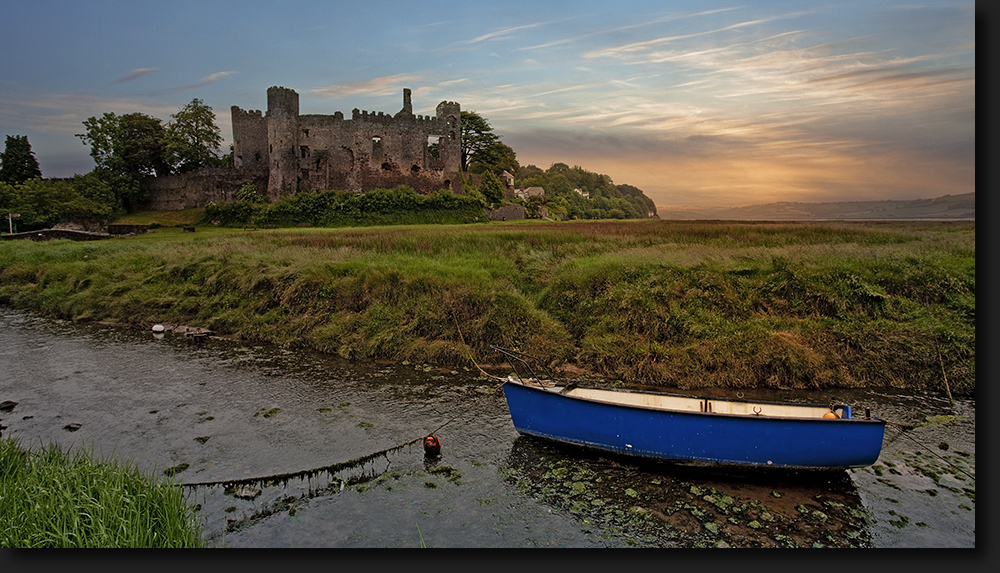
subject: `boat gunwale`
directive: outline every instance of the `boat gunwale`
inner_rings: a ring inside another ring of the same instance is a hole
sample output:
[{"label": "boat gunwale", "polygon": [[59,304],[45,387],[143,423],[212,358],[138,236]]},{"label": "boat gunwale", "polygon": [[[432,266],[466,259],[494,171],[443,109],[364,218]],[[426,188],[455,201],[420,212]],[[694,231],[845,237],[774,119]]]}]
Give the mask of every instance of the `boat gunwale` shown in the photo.
[{"label": "boat gunwale", "polygon": [[662,413],[702,416],[706,415],[730,417],[740,419],[749,419],[783,421],[799,421],[823,423],[873,423],[886,425],[886,421],[876,416],[869,418],[854,417],[848,418],[816,418],[793,416],[746,414],[686,410],[625,403],[568,394],[567,391],[576,388],[603,391],[611,393],[625,393],[699,400],[709,400],[714,402],[753,405],[757,404],[776,407],[789,406],[813,407],[818,409],[824,407],[813,404],[799,404],[769,401],[756,401],[724,398],[716,399],[705,396],[688,396],[674,393],[628,389],[609,389],[572,384],[564,385],[555,384],[551,387],[527,383],[522,380],[508,379],[504,384],[511,383],[532,390],[563,398],[618,407]]}]

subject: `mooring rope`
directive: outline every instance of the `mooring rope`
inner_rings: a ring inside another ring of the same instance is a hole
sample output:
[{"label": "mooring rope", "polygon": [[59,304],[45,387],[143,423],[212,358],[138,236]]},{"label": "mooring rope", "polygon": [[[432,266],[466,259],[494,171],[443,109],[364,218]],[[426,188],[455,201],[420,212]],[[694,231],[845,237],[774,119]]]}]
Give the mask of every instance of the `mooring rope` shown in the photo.
[{"label": "mooring rope", "polygon": [[906,433],[907,429],[911,429],[916,426],[900,424],[887,420],[883,419],[887,424],[900,430],[896,437],[890,440],[890,444],[901,436],[906,437],[918,445],[924,448],[931,454],[955,470],[964,474],[975,481],[975,476],[960,468],[941,456],[935,453],[932,448]]},{"label": "mooring rope", "polygon": [[[270,482],[282,482],[297,478],[304,479],[310,478],[323,472],[333,474],[341,470],[355,468],[380,457],[388,458],[388,454],[409,446],[427,437],[432,436],[467,413],[478,403],[478,399],[473,401],[466,408],[433,430],[423,435],[379,451],[343,462],[336,463],[316,468],[257,477],[201,482],[188,482],[177,484],[187,487],[200,487],[223,486],[227,488],[243,485]],[[508,380],[488,373],[482,369],[472,356],[471,349],[469,358],[483,376],[500,381],[500,385],[490,389],[489,394],[501,387]],[[459,327],[458,332],[464,346],[464,338]],[[456,329],[458,324],[456,318]]]}]

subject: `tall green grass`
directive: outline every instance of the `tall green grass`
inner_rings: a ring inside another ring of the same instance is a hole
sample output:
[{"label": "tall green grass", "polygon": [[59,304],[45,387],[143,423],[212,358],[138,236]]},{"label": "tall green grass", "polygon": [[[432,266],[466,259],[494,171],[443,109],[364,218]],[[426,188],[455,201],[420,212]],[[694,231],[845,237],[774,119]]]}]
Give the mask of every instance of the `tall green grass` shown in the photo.
[{"label": "tall green grass", "polygon": [[955,394],[975,393],[975,223],[873,222],[784,223],[656,221],[546,222],[526,221],[483,224],[243,231],[200,226],[195,234],[165,228],[143,235],[100,242],[0,242],[0,302],[75,320],[99,320],[147,326],[161,321],[197,325],[246,340],[313,348],[355,359],[375,358],[449,364],[489,363],[499,359],[490,344],[520,348],[557,365],[570,363],[627,383],[669,387],[893,387],[940,390],[943,369]]},{"label": "tall green grass", "polygon": [[184,548],[203,547],[199,524],[181,489],[175,485],[146,476],[133,465],[114,461],[96,461],[92,455],[81,451],[71,452],[53,444],[34,452],[24,449],[15,438],[0,439],[0,547],[11,548]]}]

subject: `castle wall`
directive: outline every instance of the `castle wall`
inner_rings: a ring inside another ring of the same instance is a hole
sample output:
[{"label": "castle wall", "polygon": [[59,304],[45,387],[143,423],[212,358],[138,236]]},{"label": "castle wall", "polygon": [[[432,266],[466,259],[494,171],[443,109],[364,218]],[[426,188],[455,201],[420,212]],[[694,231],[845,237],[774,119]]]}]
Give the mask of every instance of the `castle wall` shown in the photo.
[{"label": "castle wall", "polygon": [[234,137],[233,150],[234,166],[238,168],[256,166],[267,166],[268,162],[267,135],[267,123],[260,110],[245,111],[233,105],[231,111]]},{"label": "castle wall", "polygon": [[230,167],[208,167],[181,174],[162,177],[145,177],[141,183],[149,196],[142,207],[150,210],[178,210],[202,207],[213,201],[233,201],[241,187],[247,183],[253,183],[258,190],[266,189],[268,182],[268,171],[263,165],[255,167],[247,167],[238,170]]},{"label": "castle wall", "polygon": [[[413,115],[409,89],[404,89],[403,108],[395,115],[354,109],[349,120],[339,111],[331,115],[299,115],[298,94],[289,88],[273,87],[268,89],[268,110],[265,116],[233,106],[234,160],[238,157],[237,170],[252,165],[266,148],[266,163],[269,169],[268,194],[272,201],[297,192],[328,189],[358,191],[407,185],[424,194],[446,187],[457,193],[461,192],[461,111],[458,103],[441,101],[434,116]],[[440,158],[434,158],[428,152],[428,140],[439,140]]]},{"label": "castle wall", "polygon": [[[437,105],[434,116],[413,115],[409,89],[403,89],[403,108],[395,115],[354,109],[349,119],[340,110],[331,115],[309,114],[300,116],[298,93],[282,86],[267,89],[267,111],[247,110],[232,105],[234,167],[228,168],[206,168],[179,175],[145,178],[142,183],[148,194],[145,208],[157,210],[175,210],[201,207],[212,201],[232,201],[244,183],[252,183],[272,201],[300,192],[324,190],[363,191],[407,185],[423,195],[445,188],[461,194],[461,109],[459,103],[443,101]],[[439,157],[430,156],[428,141],[438,141]]]}]

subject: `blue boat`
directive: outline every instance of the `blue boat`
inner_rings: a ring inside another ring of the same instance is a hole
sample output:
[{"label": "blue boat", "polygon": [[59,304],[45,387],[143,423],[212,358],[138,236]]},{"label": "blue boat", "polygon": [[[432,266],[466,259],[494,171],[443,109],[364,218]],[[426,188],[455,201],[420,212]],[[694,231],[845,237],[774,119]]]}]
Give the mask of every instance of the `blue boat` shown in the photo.
[{"label": "blue boat", "polygon": [[849,405],[823,406],[692,397],[664,393],[579,387],[573,384],[558,384],[551,377],[539,378],[530,368],[528,355],[494,346],[515,364],[525,367],[530,375],[514,374],[505,379],[503,389],[513,424],[519,433],[553,441],[631,457],[688,465],[830,470],[869,466],[879,458],[886,422],[869,414],[855,418]]}]

